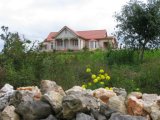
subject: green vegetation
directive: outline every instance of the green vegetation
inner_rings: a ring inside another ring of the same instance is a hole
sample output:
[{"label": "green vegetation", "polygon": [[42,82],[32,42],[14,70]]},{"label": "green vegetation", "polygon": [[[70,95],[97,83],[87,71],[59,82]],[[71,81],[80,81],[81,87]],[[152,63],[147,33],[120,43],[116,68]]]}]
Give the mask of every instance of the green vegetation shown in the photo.
[{"label": "green vegetation", "polygon": [[[141,90],[139,91],[151,93],[155,92],[156,93],[160,93],[159,91],[160,89],[160,50],[152,50],[154,51],[148,50],[150,51],[145,51],[144,56],[144,62],[142,63],[138,63],[136,59],[136,57],[132,57],[134,58],[134,62],[132,63],[129,62],[124,64],[117,64],[118,62],[112,65],[110,68],[111,83],[113,84],[113,86],[121,87],[125,88],[129,91],[132,91],[137,89],[137,88]],[[137,55],[137,52],[134,52],[134,56],[138,56]],[[119,50],[118,52],[120,52]]]},{"label": "green vegetation", "polygon": [[143,60],[144,50],[154,48],[158,48],[160,44],[160,0],[148,0],[145,2],[140,1],[136,0],[130,0],[127,4],[123,6],[121,12],[115,15],[116,21],[117,19],[117,24],[116,29],[117,27],[117,33],[116,31],[118,38],[120,38],[124,42],[128,49],[129,48],[135,49],[139,50],[139,60],[141,61]]},{"label": "green vegetation", "polygon": [[3,34],[0,35],[1,39],[5,42],[4,47],[0,55],[0,87],[7,83],[14,85],[15,87],[33,85],[38,85],[39,87],[39,82],[43,79],[49,79],[55,81],[66,89],[67,89],[75,85],[81,85],[89,82],[90,75],[85,71],[87,67],[91,68],[93,74],[99,74],[96,72],[102,69],[107,72],[111,79],[104,87],[123,87],[128,91],[139,90],[143,92],[154,93],[152,92],[160,93],[160,50],[151,50],[145,51],[144,55],[144,59],[143,63],[139,63],[137,57],[138,59],[138,51],[133,51],[129,49],[112,51],[112,50],[104,52],[100,50],[94,51],[90,51],[86,50],[78,52],[39,52],[35,49],[32,48],[28,49],[26,45],[30,43],[30,41],[21,38],[18,33],[12,33],[8,32],[8,27],[2,27]]},{"label": "green vegetation", "polygon": [[96,75],[95,73],[93,74],[91,69],[88,67],[86,69],[86,73],[90,74],[90,75],[87,82],[85,82],[82,86],[82,88],[88,89],[92,89],[92,90],[100,88],[104,88],[108,90],[112,90],[112,87],[109,88],[109,86],[110,76],[107,74],[109,73],[107,73],[102,69],[100,69],[97,73]]},{"label": "green vegetation", "polygon": [[[16,87],[20,86],[35,85],[39,85],[40,80],[45,79],[50,79],[55,81],[66,89],[71,87],[74,85],[81,85],[86,82],[89,82],[88,78],[90,75],[86,73],[86,67],[90,67],[92,69],[92,73],[95,74],[101,69],[104,69],[108,73],[111,78],[110,83],[109,81],[110,86],[117,87],[122,87],[129,91],[141,89],[139,90],[143,92],[154,93],[160,93],[160,50],[146,51],[144,55],[144,63],[137,63],[135,57],[137,53],[133,51],[131,59],[125,53],[131,53],[126,50],[120,50],[118,51],[112,51],[104,52],[100,51],[88,52],[90,51],[82,52],[68,52],[64,53],[58,52],[54,53],[50,52],[51,53],[42,52],[44,53],[32,52],[24,53],[22,58],[16,58],[10,57],[6,58],[5,54],[0,54],[0,84],[1,86],[6,83],[10,83]],[[112,64],[108,64],[108,60],[113,60],[116,59]],[[127,62],[122,62],[123,59]]]}]

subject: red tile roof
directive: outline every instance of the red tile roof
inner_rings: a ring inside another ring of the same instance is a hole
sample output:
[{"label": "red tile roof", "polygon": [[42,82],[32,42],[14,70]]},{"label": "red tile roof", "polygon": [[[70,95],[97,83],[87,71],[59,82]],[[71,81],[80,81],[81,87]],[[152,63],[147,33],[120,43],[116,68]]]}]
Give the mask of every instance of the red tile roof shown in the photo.
[{"label": "red tile roof", "polygon": [[76,34],[77,32],[80,37],[90,40],[88,39],[102,39],[107,37],[107,33],[106,30],[91,30],[87,31],[77,31]]},{"label": "red tile roof", "polygon": [[49,33],[49,34],[45,41],[51,41],[58,32],[53,32]]},{"label": "red tile roof", "polygon": [[[73,31],[73,30],[69,28],[71,31],[72,31],[78,36],[84,39],[88,40],[92,40],[95,39],[93,40],[103,39],[107,37],[107,33],[106,30],[95,30],[81,31]],[[59,32],[51,32],[48,36],[45,41],[49,41],[47,42],[52,41],[53,38],[56,37],[57,34],[58,36]],[[62,31],[63,27],[62,29],[59,31]]]}]

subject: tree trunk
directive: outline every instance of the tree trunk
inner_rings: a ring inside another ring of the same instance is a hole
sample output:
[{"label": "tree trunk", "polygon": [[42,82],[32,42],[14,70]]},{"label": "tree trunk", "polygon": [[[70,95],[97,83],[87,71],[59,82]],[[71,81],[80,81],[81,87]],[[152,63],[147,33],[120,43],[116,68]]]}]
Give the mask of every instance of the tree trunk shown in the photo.
[{"label": "tree trunk", "polygon": [[140,62],[144,61],[143,60],[144,54],[144,50],[145,48],[143,46],[140,50],[139,57]]}]

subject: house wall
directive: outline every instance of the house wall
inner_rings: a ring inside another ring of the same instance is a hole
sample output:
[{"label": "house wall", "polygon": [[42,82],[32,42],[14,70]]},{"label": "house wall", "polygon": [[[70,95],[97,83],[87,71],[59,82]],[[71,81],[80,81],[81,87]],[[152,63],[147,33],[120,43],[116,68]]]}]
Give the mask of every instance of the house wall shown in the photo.
[{"label": "house wall", "polygon": [[79,37],[80,42],[80,46],[79,49],[83,49],[85,46],[85,40],[84,40],[80,38]]},{"label": "house wall", "polygon": [[[99,48],[99,41],[97,40],[89,40],[88,44],[89,48],[88,46],[89,50],[94,50]],[[91,46],[92,46],[92,47],[91,48]]]},{"label": "house wall", "polygon": [[67,29],[65,29],[62,31],[61,32],[57,37],[56,35],[56,39],[66,39],[77,38],[77,36],[72,32]]},{"label": "house wall", "polygon": [[99,46],[101,49],[105,49],[104,42],[108,42],[111,46],[112,48],[112,41],[107,39],[105,40],[99,40]]},{"label": "house wall", "polygon": [[[50,51],[51,47],[50,42],[44,42],[42,47],[41,50],[42,51]],[[44,46],[45,46],[45,47],[44,48]]]},{"label": "house wall", "polygon": [[[85,40],[81,38],[78,37],[77,40],[78,38],[78,45],[77,47],[72,45],[71,39],[72,41],[72,39],[77,37],[78,36],[74,35],[75,34],[67,30],[66,31],[64,30],[56,37],[57,41],[59,39],[65,40],[63,41],[67,40],[66,43],[67,44],[66,47],[62,46],[63,47],[57,46],[56,47],[55,39],[54,39],[50,42],[44,42],[43,45],[46,45],[47,49],[44,48],[40,51],[53,51],[54,49],[59,50],[66,50],[70,49],[75,50],[82,50],[85,46],[89,48],[89,50],[94,50],[99,48],[102,49],[106,49],[104,45],[104,42],[108,42],[110,45],[110,47],[115,48],[117,48],[114,38],[107,38],[103,40]],[[89,43],[94,41],[97,41],[96,46],[96,48],[91,48],[91,43]],[[53,44],[53,48],[51,48],[51,44]],[[68,40],[67,38],[68,36]],[[69,44],[70,42],[70,46]]]}]

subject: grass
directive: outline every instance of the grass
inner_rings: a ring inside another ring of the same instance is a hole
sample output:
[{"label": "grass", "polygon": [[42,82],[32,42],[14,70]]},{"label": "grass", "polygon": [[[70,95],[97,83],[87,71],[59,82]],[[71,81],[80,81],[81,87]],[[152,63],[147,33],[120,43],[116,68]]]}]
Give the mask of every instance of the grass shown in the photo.
[{"label": "grass", "polygon": [[160,94],[160,55],[160,51],[146,51],[144,57],[144,62],[141,64],[121,64],[119,65],[115,64],[111,67],[110,71],[112,78],[112,85],[118,87],[122,87],[126,89],[126,90],[130,92],[135,90],[138,88],[141,90],[139,91],[150,93],[156,93]]},{"label": "grass", "polygon": [[140,64],[136,60],[137,54],[138,53],[126,50],[122,50],[120,51],[114,51],[106,52],[100,51],[88,52],[90,51],[82,52],[69,52],[63,53],[59,52],[55,53],[34,53],[26,54],[25,57],[19,60],[20,65],[18,70],[16,69],[12,59],[5,61],[3,61],[1,55],[0,58],[1,61],[0,66],[0,86],[3,86],[7,82],[15,86],[15,87],[31,85],[38,85],[42,79],[48,79],[56,81],[60,85],[65,89],[67,89],[75,85],[81,85],[87,82],[89,76],[85,72],[86,67],[91,67],[93,73],[97,73],[98,70],[102,68],[108,72],[111,77],[110,86],[116,87],[120,87],[125,88],[128,92],[136,90],[138,88],[143,92],[152,93],[156,93],[160,94],[160,50],[146,51],[144,55],[144,62]]}]

